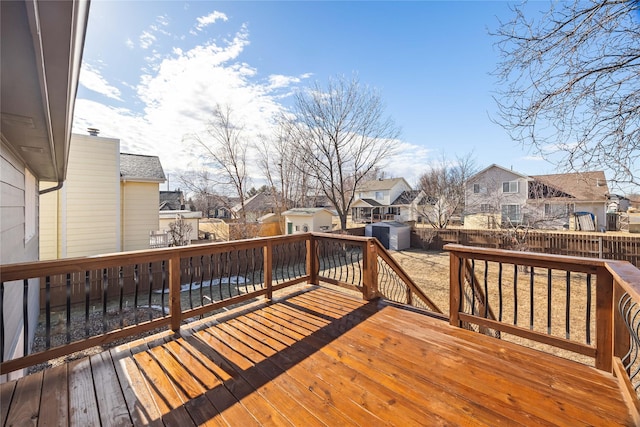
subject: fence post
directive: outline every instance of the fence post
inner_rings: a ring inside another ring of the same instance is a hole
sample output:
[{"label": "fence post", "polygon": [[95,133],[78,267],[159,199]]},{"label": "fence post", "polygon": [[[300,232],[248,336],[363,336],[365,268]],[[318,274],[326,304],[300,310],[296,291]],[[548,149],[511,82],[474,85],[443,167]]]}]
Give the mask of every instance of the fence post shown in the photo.
[{"label": "fence post", "polygon": [[378,292],[377,285],[377,279],[378,275],[377,266],[377,253],[373,239],[368,239],[363,250],[363,266],[364,270],[363,281],[363,299],[370,300],[376,297]]},{"label": "fence post", "polygon": [[613,364],[613,337],[614,329],[613,320],[614,314],[613,305],[613,286],[614,282],[613,277],[605,267],[599,267],[597,271],[596,302],[596,354],[595,367],[606,372],[612,372]]},{"label": "fence post", "polygon": [[319,266],[318,257],[319,256],[318,249],[318,242],[313,235],[309,234],[306,243],[306,273],[309,277],[308,282],[309,284],[318,285],[318,264]]},{"label": "fence post", "polygon": [[272,242],[269,238],[263,248],[264,268],[264,278],[266,290],[265,298],[271,302],[273,290],[272,288],[273,268],[272,270],[273,262],[273,247]]},{"label": "fence post", "polygon": [[169,305],[171,320],[171,329],[175,332],[179,331],[181,322],[181,313],[182,315],[180,293],[181,289],[180,276],[180,254],[176,252],[171,255],[169,262],[169,293],[170,297],[169,301]]},{"label": "fence post", "polygon": [[461,279],[464,276],[460,276],[460,268],[462,264],[462,260],[455,252],[451,251],[450,254],[450,307],[449,311],[450,323],[453,326],[460,327],[459,313],[461,297],[459,284]]}]

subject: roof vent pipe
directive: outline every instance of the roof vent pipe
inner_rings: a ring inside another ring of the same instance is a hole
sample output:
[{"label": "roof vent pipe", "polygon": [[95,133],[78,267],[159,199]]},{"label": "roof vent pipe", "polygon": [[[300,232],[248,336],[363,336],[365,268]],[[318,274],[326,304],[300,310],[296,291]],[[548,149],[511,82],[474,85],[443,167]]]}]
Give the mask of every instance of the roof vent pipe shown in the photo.
[{"label": "roof vent pipe", "polygon": [[87,130],[90,136],[98,136],[98,135],[100,132],[100,130],[96,128],[87,128]]}]

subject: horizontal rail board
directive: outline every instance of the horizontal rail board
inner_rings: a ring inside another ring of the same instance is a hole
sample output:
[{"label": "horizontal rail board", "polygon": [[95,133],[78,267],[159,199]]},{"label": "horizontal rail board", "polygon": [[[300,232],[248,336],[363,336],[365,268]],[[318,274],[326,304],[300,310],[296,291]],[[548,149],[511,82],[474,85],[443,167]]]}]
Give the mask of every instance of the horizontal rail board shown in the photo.
[{"label": "horizontal rail board", "polygon": [[592,357],[596,357],[596,348],[594,347],[561,338],[530,330],[525,328],[507,324],[497,321],[460,312],[458,315],[461,321],[471,323],[490,328],[531,340],[587,356]]}]

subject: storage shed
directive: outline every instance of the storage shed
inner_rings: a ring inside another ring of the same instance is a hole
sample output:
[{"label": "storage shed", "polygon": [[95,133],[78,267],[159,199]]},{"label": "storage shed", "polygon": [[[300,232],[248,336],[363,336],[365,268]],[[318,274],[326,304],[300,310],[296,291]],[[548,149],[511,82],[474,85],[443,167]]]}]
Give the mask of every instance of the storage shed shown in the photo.
[{"label": "storage shed", "polygon": [[365,235],[368,237],[376,237],[382,244],[386,248],[392,250],[402,250],[410,248],[410,233],[411,227],[405,224],[393,221],[394,222],[381,222],[369,224],[365,226]]},{"label": "storage shed", "polygon": [[332,230],[332,225],[333,213],[329,210],[325,208],[293,208],[282,213],[285,219],[286,229],[286,234],[291,234],[309,232],[327,232]]}]

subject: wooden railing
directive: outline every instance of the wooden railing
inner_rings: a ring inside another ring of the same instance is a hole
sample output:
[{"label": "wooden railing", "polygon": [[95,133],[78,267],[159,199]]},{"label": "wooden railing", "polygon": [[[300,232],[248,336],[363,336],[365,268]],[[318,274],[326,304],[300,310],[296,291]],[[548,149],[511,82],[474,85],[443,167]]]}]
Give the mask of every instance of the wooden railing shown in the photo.
[{"label": "wooden railing", "polygon": [[[2,335],[0,342],[0,375],[96,346],[168,326],[176,332],[181,324],[203,315],[259,297],[270,299],[275,291],[301,283],[317,284],[328,283],[361,292],[365,299],[383,297],[433,311],[441,312],[373,238],[309,233],[295,235],[123,253],[81,258],[7,265],[2,266],[2,281],[0,285],[0,328]],[[38,296],[30,297],[34,284],[40,288],[40,315],[36,322],[30,315],[31,306],[38,301]],[[9,351],[15,347],[14,334],[7,333],[17,324],[22,331],[20,357]]]},{"label": "wooden railing", "polygon": [[515,337],[591,358],[596,368],[613,373],[622,380],[629,394],[638,405],[637,393],[640,388],[639,332],[640,328],[640,271],[628,262],[541,254],[454,245],[446,245],[445,249],[450,252],[450,324],[504,338]]}]

